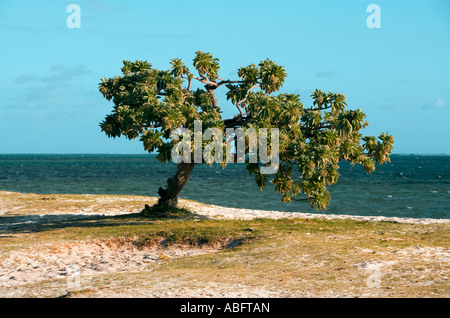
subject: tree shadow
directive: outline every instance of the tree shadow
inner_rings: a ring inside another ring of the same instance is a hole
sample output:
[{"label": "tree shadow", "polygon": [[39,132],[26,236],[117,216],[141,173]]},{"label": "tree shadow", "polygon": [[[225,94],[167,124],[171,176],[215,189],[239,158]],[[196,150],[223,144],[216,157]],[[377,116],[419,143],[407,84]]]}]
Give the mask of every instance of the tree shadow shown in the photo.
[{"label": "tree shadow", "polygon": [[5,237],[16,234],[23,233],[35,233],[58,229],[80,227],[86,228],[91,227],[111,227],[127,225],[134,225],[151,224],[158,220],[177,219],[181,220],[198,219],[207,219],[208,217],[203,216],[193,213],[180,215],[174,214],[150,214],[145,209],[141,212],[120,215],[82,214],[49,214],[41,215],[37,214],[0,216],[0,236]]},{"label": "tree shadow", "polygon": [[144,217],[139,213],[129,213],[131,214],[111,216],[98,214],[92,215],[68,214],[55,214],[37,215],[39,214],[23,215],[0,216],[0,235],[4,236],[22,233],[35,233],[50,230],[60,229],[74,227],[109,227],[127,225],[150,224],[153,219],[151,219]]}]

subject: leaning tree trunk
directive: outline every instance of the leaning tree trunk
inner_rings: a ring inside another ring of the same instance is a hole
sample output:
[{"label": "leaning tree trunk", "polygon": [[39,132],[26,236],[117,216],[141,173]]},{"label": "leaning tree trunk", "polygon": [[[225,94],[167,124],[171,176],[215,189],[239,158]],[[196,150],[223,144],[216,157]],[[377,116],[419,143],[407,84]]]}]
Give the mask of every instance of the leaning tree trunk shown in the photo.
[{"label": "leaning tree trunk", "polygon": [[178,198],[181,191],[187,182],[189,178],[191,172],[195,165],[195,163],[186,163],[182,162],[177,165],[177,171],[174,177],[167,180],[167,189],[159,188],[158,193],[160,197],[157,205],[163,207],[176,207],[178,202]]}]

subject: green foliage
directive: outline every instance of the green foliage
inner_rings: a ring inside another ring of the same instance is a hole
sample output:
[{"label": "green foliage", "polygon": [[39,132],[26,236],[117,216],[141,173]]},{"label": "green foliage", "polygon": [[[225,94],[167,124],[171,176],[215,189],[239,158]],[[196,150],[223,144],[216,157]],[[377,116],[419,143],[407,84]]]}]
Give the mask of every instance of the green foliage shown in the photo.
[{"label": "green foliage", "polygon": [[[384,132],[377,137],[362,135],[360,131],[367,126],[366,116],[360,109],[354,110],[349,109],[344,94],[321,91],[317,88],[311,95],[313,101],[312,106],[305,108],[298,94],[281,93],[277,95],[272,94],[280,90],[286,78],[286,71],[283,67],[268,59],[256,64],[240,67],[237,72],[238,80],[224,80],[219,77],[220,61],[209,53],[197,51],[192,63],[197,74],[192,73],[180,58],[170,60],[170,70],[158,70],[146,61],[123,61],[122,75],[100,80],[99,90],[106,99],[113,102],[113,110],[100,124],[101,129],[109,137],[139,138],[147,152],[157,151],[160,162],[169,162],[174,144],[170,139],[171,133],[182,126],[193,132],[195,120],[201,120],[203,129],[215,127],[223,130],[227,128],[279,128],[279,151],[280,163],[278,171],[270,178],[259,171],[260,164],[247,162],[247,171],[255,176],[255,181],[262,191],[270,181],[282,196],[282,201],[287,203],[303,194],[309,201],[311,206],[323,211],[329,205],[330,197],[327,187],[337,182],[339,178],[339,160],[346,160],[353,164],[360,164],[368,174],[375,169],[375,163],[384,163],[390,161],[389,156],[393,148],[394,137]],[[240,111],[235,117],[224,120],[215,91],[223,85],[227,90],[225,97]],[[201,83],[204,88],[192,88],[192,81]],[[222,143],[226,150],[226,139]],[[204,141],[203,148],[209,143]]]},{"label": "green foliage", "polygon": [[211,53],[206,53],[201,51],[197,51],[195,57],[193,61],[193,65],[200,75],[209,78],[212,82],[218,78],[218,72],[220,68],[218,59],[213,57]]}]

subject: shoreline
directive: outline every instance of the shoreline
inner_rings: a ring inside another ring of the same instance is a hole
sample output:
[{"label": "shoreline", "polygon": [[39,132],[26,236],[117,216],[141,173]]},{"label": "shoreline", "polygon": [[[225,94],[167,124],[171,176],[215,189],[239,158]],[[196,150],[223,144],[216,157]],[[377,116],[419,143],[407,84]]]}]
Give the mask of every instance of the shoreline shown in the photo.
[{"label": "shoreline", "polygon": [[201,203],[189,200],[180,199],[180,205],[184,202],[186,207],[201,215],[215,218],[230,219],[242,219],[267,218],[277,219],[284,218],[302,218],[315,219],[319,218],[331,220],[336,219],[347,219],[359,221],[371,221],[375,222],[380,221],[396,223],[423,224],[446,223],[450,223],[450,219],[418,218],[392,217],[380,216],[365,216],[359,215],[315,213],[299,212],[290,212],[274,211],[251,209],[232,208],[215,205]]},{"label": "shoreline", "polygon": [[[450,224],[450,219],[424,218],[390,217],[378,215],[371,215],[367,216],[359,215],[318,213],[298,212],[287,212],[271,210],[264,210],[226,207],[217,205],[203,203],[192,200],[179,198],[179,206],[186,208],[202,217],[221,219],[235,219],[248,220],[258,218],[269,218],[273,219],[290,218],[319,219],[324,219],[331,220],[336,219],[341,220],[345,219],[361,221],[403,223],[416,224]],[[78,209],[69,211],[71,215],[120,215],[139,212],[143,208],[144,204],[152,204],[157,202],[158,197],[136,195],[92,194],[43,194],[27,193],[8,191],[0,191],[0,197],[4,197],[0,204],[0,217],[4,216],[12,212],[18,210],[14,203],[10,207],[5,197],[13,196],[17,204],[17,196],[25,196],[23,197],[35,196],[39,201],[51,198],[58,197],[57,201],[61,201],[73,202],[73,200],[66,197],[94,198],[94,203],[102,204],[106,204],[101,211],[89,209]],[[108,204],[118,202],[125,203],[128,201],[142,201],[142,206],[127,209],[127,208],[108,210]],[[59,214],[67,214],[68,211],[50,211],[44,215]],[[28,211],[27,215],[31,215]],[[52,200],[45,202],[52,202]]]}]

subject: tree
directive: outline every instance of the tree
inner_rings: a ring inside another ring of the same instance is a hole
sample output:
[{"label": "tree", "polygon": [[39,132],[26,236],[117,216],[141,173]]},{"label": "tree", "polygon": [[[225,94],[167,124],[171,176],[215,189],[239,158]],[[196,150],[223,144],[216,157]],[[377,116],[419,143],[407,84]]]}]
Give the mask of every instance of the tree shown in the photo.
[{"label": "tree", "polygon": [[[99,90],[108,101],[113,100],[114,109],[100,124],[101,129],[109,137],[139,138],[147,152],[157,152],[157,159],[161,162],[170,162],[172,149],[177,142],[170,136],[181,127],[194,132],[194,121],[201,120],[203,130],[214,127],[223,130],[227,128],[262,129],[279,128],[279,166],[275,174],[269,176],[262,173],[260,169],[261,162],[251,162],[246,158],[246,170],[255,176],[255,180],[260,189],[264,189],[269,179],[277,192],[281,193],[283,202],[287,203],[293,200],[308,200],[311,206],[323,211],[329,203],[330,195],[327,186],[336,183],[339,177],[339,160],[345,160],[354,165],[359,163],[370,174],[375,168],[375,162],[382,163],[390,161],[389,156],[393,148],[394,137],[384,132],[377,137],[363,136],[359,131],[367,126],[366,116],[360,109],[348,110],[344,94],[325,92],[317,89],[312,93],[313,105],[305,108],[298,94],[281,93],[274,95],[282,86],[287,75],[284,67],[269,59],[239,68],[235,80],[219,78],[219,60],[209,53],[197,51],[193,60],[194,73],[178,58],[171,59],[169,70],[158,70],[146,61],[123,61],[122,75],[100,80]],[[182,162],[177,164],[177,173],[168,179],[166,188],[159,187],[159,207],[176,207],[180,192],[188,180],[196,162]],[[216,92],[219,87],[225,87],[226,97],[237,109],[237,116],[223,120]],[[221,140],[224,147],[227,141]]]}]

